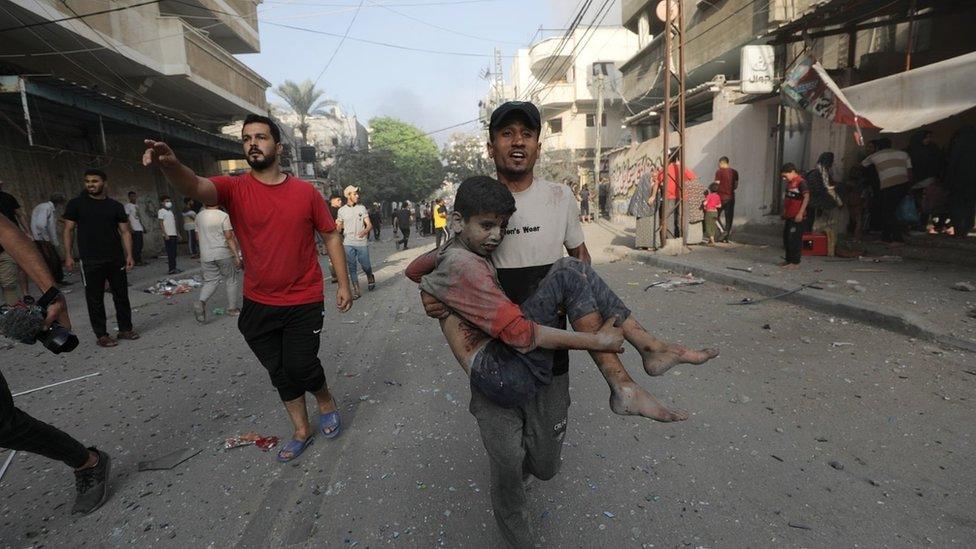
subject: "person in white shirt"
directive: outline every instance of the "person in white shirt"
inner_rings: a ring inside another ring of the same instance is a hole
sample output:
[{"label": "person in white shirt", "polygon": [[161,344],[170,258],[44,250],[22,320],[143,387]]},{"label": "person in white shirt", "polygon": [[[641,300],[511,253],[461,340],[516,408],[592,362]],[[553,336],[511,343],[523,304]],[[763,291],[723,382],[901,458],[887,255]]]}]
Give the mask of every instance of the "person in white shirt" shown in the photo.
[{"label": "person in white shirt", "polygon": [[190,198],[184,198],[184,209],[182,213],[183,229],[186,233],[186,235],[190,257],[193,259],[199,258],[198,238],[195,233],[197,228],[195,219],[197,214],[193,207],[193,200]]},{"label": "person in white shirt", "polygon": [[36,245],[58,285],[66,285],[71,283],[64,280],[62,260],[56,248],[59,238],[57,226],[58,208],[64,204],[66,200],[63,193],[57,192],[51,195],[49,201],[38,204],[32,211],[30,225],[32,237]]},{"label": "person in white shirt", "polygon": [[142,257],[142,252],[144,244],[144,235],[145,229],[139,209],[137,201],[137,193],[131,190],[128,194],[128,202],[123,206],[128,217],[133,239],[133,256],[136,266],[145,266]]},{"label": "person in white shirt", "polygon": [[198,301],[193,304],[196,321],[203,323],[206,319],[207,301],[215,292],[222,279],[225,284],[228,302],[226,313],[232,317],[240,314],[239,302],[241,293],[240,282],[240,270],[242,265],[239,248],[233,229],[229,215],[220,209],[218,205],[207,205],[195,218],[197,236],[199,240],[199,249],[204,281]]},{"label": "person in white shirt", "polygon": [[168,275],[177,274],[183,272],[177,268],[176,260],[178,244],[181,238],[177,229],[175,217],[172,211],[173,203],[169,196],[165,195],[160,197],[163,208],[158,211],[157,216],[161,230],[164,236],[164,243],[168,261]]},{"label": "person in white shirt", "polygon": [[361,266],[367,277],[369,292],[375,288],[375,280],[370,259],[368,243],[368,236],[372,228],[367,209],[359,203],[359,188],[349,185],[342,191],[346,198],[346,204],[338,210],[336,222],[338,227],[343,233],[343,242],[347,258],[350,279],[352,283],[354,300],[362,296],[358,282],[357,263]]}]

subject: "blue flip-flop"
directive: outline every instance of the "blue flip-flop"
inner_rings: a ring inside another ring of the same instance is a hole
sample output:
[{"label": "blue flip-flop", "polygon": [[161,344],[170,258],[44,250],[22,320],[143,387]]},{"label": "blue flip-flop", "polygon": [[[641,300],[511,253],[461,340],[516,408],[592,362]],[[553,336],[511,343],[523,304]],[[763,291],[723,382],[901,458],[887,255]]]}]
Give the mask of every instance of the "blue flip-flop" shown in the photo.
[{"label": "blue flip-flop", "polygon": [[[341,423],[338,409],[329,413],[320,413],[319,422],[319,430],[323,436],[329,439],[336,438],[340,433]],[[326,433],[326,429],[330,429],[332,430]]]},{"label": "blue flip-flop", "polygon": [[[309,436],[305,441],[296,440],[294,439],[285,444],[285,445],[277,454],[277,461],[282,463],[289,462],[299,457],[313,442],[313,437]],[[285,458],[282,454],[285,452],[289,452],[293,455],[289,458]]]}]

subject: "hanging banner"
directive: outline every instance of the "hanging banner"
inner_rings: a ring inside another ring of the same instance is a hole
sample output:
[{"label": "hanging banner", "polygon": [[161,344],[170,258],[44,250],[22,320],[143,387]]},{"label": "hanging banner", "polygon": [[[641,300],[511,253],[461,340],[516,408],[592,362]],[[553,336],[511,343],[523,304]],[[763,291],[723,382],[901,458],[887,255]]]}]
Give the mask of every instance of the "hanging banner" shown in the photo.
[{"label": "hanging banner", "polygon": [[816,59],[808,53],[804,52],[797,59],[787,73],[781,88],[781,95],[786,103],[798,109],[807,111],[836,123],[853,126],[855,131],[855,139],[860,146],[864,143],[860,127],[876,128],[871,122],[857,113],[839,88]]}]

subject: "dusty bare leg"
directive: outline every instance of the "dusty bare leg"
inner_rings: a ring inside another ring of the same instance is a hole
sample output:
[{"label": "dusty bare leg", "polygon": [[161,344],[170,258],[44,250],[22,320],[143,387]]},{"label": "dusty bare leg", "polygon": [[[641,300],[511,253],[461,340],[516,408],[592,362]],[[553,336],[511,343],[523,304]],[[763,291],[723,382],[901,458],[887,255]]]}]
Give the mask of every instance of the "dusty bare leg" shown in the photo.
[{"label": "dusty bare leg", "polygon": [[465,372],[470,375],[469,365],[473,356],[484,344],[490,338],[480,330],[455,314],[451,315],[444,319],[440,319],[441,328],[454,355]]},{"label": "dusty bare leg", "polygon": [[717,349],[708,348],[700,350],[692,350],[680,345],[671,344],[657,339],[643,328],[631,315],[621,326],[624,331],[624,336],[642,356],[645,371],[648,375],[655,376],[662,375],[674,366],[681,363],[694,364],[702,364],[713,358],[717,357],[719,353]]},{"label": "dusty bare leg", "polygon": [[[669,410],[631,378],[622,364],[617,354],[613,353],[591,351],[590,354],[611,389],[610,406],[613,412],[620,415],[638,415],[663,422],[680,421],[688,418],[687,412],[679,410]],[[604,322],[598,313],[591,313],[580,318],[572,323],[574,330],[581,332],[597,332]]]},{"label": "dusty bare leg", "polygon": [[[284,405],[295,430],[293,437],[296,440],[304,441],[313,433],[309,424],[306,407],[305,396],[300,397],[290,401],[285,401]],[[287,459],[293,457],[290,452],[282,452],[282,457]]]},{"label": "dusty bare leg", "polygon": [[[327,414],[333,412],[337,409],[336,404],[326,384],[321,389],[312,393],[316,400],[320,414]],[[335,428],[331,428],[325,433],[331,435]]]}]

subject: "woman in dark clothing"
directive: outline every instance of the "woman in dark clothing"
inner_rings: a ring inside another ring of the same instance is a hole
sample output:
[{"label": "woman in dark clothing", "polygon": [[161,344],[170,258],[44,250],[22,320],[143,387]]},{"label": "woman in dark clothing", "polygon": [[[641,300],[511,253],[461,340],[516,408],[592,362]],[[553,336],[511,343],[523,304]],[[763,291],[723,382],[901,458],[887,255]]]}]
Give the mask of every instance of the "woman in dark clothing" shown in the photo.
[{"label": "woman in dark clothing", "polygon": [[819,156],[816,167],[808,172],[806,178],[810,193],[810,202],[807,210],[812,213],[806,217],[809,221],[804,232],[822,232],[827,236],[828,250],[828,256],[834,256],[836,247],[840,209],[844,204],[840,190],[836,188],[836,183],[831,174],[835,155],[831,152],[824,152]]},{"label": "woman in dark clothing", "polygon": [[949,152],[945,175],[945,181],[949,194],[949,208],[951,212],[956,236],[965,238],[973,228],[976,221],[976,126],[965,126],[956,131]]}]

